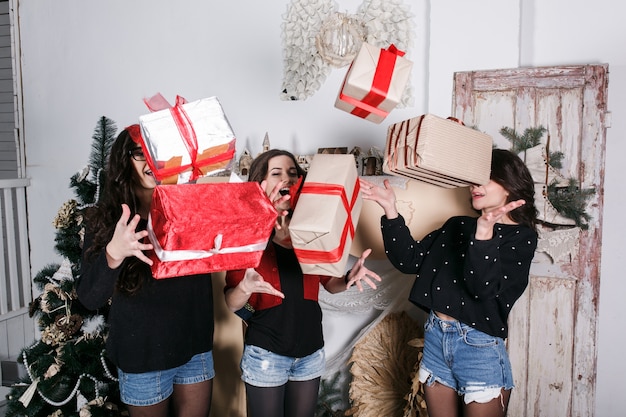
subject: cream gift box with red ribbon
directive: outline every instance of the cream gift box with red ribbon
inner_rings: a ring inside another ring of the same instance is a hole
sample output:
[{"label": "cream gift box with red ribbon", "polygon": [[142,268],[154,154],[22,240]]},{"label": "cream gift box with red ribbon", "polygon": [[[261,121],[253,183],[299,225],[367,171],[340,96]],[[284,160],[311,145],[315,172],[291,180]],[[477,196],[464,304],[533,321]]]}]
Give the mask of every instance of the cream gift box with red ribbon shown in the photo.
[{"label": "cream gift box with red ribbon", "polygon": [[331,276],[344,276],[350,250],[362,205],[358,176],[354,156],[350,154],[316,154],[313,158],[298,198],[289,227],[290,235],[296,256],[304,273]]},{"label": "cream gift box with red ribbon", "polygon": [[489,135],[466,126],[452,118],[445,119],[431,114],[424,115],[393,124],[388,127],[383,163],[383,172],[422,181],[446,188],[462,187],[474,184],[485,184],[490,180],[492,139]]},{"label": "cream gift box with red ribbon", "polygon": [[277,218],[277,212],[258,183],[254,182],[226,183],[212,183],[181,184],[171,185],[157,185],[154,191],[148,222],[149,239],[155,249],[147,254],[154,262],[151,268],[154,277],[158,279],[236,269],[252,268],[258,266],[263,252],[267,245]]},{"label": "cream gift box with red ribbon", "polygon": [[387,49],[376,47],[367,43],[363,43],[360,50],[347,71],[342,87],[335,103],[335,107],[357,116],[376,123],[381,123],[400,101],[411,74],[413,63],[405,58],[403,58],[404,52],[397,49],[393,44]]},{"label": "cream gift box with red ribbon", "polygon": [[142,145],[149,164],[159,184],[177,184],[195,182],[198,178],[217,174],[232,169],[234,161],[236,138],[217,97],[210,97],[188,103],[184,98],[177,96],[175,104],[171,105],[159,94],[144,101],[152,113],[140,116],[139,122],[143,139]]}]

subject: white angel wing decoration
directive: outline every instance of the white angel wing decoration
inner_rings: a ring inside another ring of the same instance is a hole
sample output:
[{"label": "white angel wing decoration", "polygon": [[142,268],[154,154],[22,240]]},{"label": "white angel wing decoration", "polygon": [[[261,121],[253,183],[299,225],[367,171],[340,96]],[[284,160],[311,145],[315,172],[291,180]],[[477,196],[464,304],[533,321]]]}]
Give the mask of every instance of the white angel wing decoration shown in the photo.
[{"label": "white angel wing decoration", "polygon": [[292,0],[285,15],[282,29],[283,43],[283,81],[280,95],[282,100],[304,100],[314,94],[321,86],[330,72],[330,66],[324,62],[321,56],[317,51],[315,43],[315,38],[322,26],[323,21],[337,9],[336,3],[331,0]]}]

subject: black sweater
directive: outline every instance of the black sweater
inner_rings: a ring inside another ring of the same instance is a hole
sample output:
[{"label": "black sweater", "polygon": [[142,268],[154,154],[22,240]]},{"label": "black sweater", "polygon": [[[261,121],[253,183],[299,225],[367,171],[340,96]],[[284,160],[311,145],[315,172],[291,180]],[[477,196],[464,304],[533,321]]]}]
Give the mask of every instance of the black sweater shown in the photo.
[{"label": "black sweater", "polygon": [[[115,290],[116,282],[126,262],[116,269],[108,268],[104,248],[93,260],[83,259],[80,277],[77,284],[77,291],[80,302],[88,309],[95,310],[104,306],[112,300],[107,322],[110,329],[106,344],[107,355],[116,366],[128,373],[139,373],[172,368],[186,363],[193,355],[212,350],[214,322],[213,315],[213,292],[210,274],[156,280],[150,276],[146,278],[139,292],[130,297]],[[92,237],[88,235],[85,238],[85,250],[91,243]],[[140,227],[145,226],[145,222],[141,222]]]},{"label": "black sweater", "polygon": [[420,241],[416,241],[412,236],[402,217],[390,220],[383,216],[381,220],[383,237],[386,253],[392,264],[403,273],[416,273],[416,279],[409,297],[410,301],[426,311],[436,310],[490,335],[506,338],[508,333],[507,319],[513,305],[527,287],[530,266],[537,244],[537,234],[529,227],[518,225],[495,224],[494,229],[494,238],[485,241],[475,239],[477,218],[461,216],[451,218],[439,229],[429,234]]}]

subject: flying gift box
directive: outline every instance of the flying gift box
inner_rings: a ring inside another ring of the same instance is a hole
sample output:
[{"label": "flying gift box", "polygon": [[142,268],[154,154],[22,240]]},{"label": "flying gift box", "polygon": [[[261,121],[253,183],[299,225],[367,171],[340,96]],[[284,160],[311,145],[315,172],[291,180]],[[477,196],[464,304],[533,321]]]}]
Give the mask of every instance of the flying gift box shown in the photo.
[{"label": "flying gift box", "polygon": [[144,100],[144,101],[152,113],[140,116],[139,121],[142,137],[142,147],[155,177],[160,184],[177,184],[194,182],[201,177],[215,175],[232,169],[234,161],[236,137],[216,96],[189,102],[177,95],[176,103],[172,106],[159,94]]},{"label": "flying gift box", "polygon": [[388,127],[383,163],[383,172],[422,181],[446,188],[462,187],[474,184],[486,184],[490,178],[492,145],[491,136],[466,126],[452,118],[445,119],[429,114],[424,115],[393,124]]},{"label": "flying gift box", "polygon": [[350,249],[362,205],[359,182],[354,156],[350,154],[316,154],[313,158],[298,198],[289,227],[290,234],[295,253],[304,273],[331,276],[344,276]]},{"label": "flying gift box", "polygon": [[155,250],[149,252],[149,257],[153,260],[152,271],[154,277],[160,279],[187,275],[256,267],[268,242],[277,218],[277,212],[257,182],[243,182],[241,183],[208,183],[165,185],[157,185],[154,191],[149,217],[148,226],[149,238]]},{"label": "flying gift box", "polygon": [[404,52],[397,49],[393,44],[387,49],[376,47],[364,42],[348,70],[339,94],[335,103],[335,107],[357,116],[376,123],[381,123],[400,101],[411,74],[413,62],[403,58]]}]

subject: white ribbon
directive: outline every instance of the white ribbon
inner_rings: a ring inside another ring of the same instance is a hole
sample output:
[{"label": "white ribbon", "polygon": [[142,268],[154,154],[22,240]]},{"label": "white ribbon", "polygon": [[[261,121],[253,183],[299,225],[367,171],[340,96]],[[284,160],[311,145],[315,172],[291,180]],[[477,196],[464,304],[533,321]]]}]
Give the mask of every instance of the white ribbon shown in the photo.
[{"label": "white ribbon", "polygon": [[159,260],[163,262],[178,261],[205,259],[217,254],[242,253],[249,253],[264,250],[268,242],[266,241],[236,247],[222,248],[223,234],[218,234],[214,240],[214,248],[207,250],[164,250],[160,244],[152,227],[152,222],[149,214],[147,228],[149,240],[151,241],[154,250]]}]

